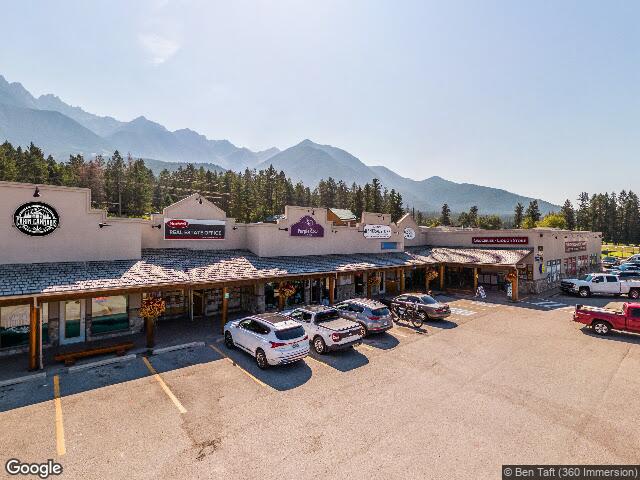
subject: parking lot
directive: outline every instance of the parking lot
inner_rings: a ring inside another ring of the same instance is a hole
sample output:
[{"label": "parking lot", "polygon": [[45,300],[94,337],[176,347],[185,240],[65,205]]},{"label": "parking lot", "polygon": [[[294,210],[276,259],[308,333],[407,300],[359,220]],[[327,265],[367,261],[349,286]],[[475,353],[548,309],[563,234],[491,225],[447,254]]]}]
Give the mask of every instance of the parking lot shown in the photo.
[{"label": "parking lot", "polygon": [[[51,457],[64,465],[63,478],[373,478],[483,479],[500,478],[501,464],[536,463],[636,463],[640,455],[640,336],[618,333],[601,339],[570,320],[576,298],[559,296],[549,298],[527,298],[517,305],[451,298],[452,316],[446,321],[429,321],[420,331],[402,323],[383,335],[369,337],[358,349],[310,357],[293,365],[261,371],[247,354],[226,348],[220,339],[204,345],[73,373],[65,372],[39,380],[0,388],[0,451],[5,459],[42,462]],[[611,299],[587,299],[594,304],[606,305]]]}]

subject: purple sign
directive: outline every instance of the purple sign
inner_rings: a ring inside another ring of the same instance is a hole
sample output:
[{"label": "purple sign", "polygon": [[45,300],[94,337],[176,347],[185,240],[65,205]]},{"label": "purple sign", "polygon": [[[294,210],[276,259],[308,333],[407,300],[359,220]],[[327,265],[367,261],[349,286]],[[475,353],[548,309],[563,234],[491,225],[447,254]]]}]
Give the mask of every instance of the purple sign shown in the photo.
[{"label": "purple sign", "polygon": [[319,224],[310,216],[304,216],[296,223],[290,226],[290,236],[309,237],[324,237],[324,228]]}]

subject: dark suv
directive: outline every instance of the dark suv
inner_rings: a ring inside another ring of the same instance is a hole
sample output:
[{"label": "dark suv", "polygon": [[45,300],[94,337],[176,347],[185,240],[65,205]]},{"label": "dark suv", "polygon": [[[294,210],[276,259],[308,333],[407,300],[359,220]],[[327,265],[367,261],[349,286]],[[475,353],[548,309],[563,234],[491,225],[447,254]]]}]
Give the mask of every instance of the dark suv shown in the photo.
[{"label": "dark suv", "polygon": [[428,294],[420,293],[408,293],[397,296],[392,300],[390,305],[392,311],[397,311],[398,307],[404,308],[416,306],[419,314],[423,320],[432,319],[439,320],[447,318],[451,313],[449,305],[438,301]]}]

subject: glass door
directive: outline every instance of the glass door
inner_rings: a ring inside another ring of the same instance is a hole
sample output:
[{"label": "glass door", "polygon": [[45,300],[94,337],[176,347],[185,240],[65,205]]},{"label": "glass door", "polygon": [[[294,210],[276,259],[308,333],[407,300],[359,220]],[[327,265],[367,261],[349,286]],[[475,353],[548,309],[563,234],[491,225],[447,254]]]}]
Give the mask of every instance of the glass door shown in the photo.
[{"label": "glass door", "polygon": [[60,340],[60,344],[66,344],[85,341],[85,302],[82,298],[78,300],[70,300],[60,302],[60,331],[59,336]]}]

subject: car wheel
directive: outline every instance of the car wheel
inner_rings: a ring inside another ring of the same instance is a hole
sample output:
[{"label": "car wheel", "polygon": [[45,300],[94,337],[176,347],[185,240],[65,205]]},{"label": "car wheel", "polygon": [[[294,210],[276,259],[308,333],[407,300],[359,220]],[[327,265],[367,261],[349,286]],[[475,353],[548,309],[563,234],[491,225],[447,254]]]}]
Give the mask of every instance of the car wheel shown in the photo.
[{"label": "car wheel", "polygon": [[361,328],[362,337],[366,337],[369,333],[367,328],[366,325],[362,324],[360,324]]},{"label": "car wheel", "polygon": [[583,287],[579,289],[579,296],[583,298],[586,298],[590,296],[590,292],[588,288],[587,287]]},{"label": "car wheel", "polygon": [[592,327],[596,334],[604,336],[609,334],[611,330],[610,326],[607,322],[599,320],[597,320],[592,323]]},{"label": "car wheel", "polygon": [[314,350],[319,354],[324,354],[326,351],[326,344],[322,337],[320,336],[316,336],[313,341]]},{"label": "car wheel", "polygon": [[633,289],[629,291],[629,297],[632,299],[636,299],[640,298],[640,290],[636,289]]},{"label": "car wheel", "polygon": [[228,330],[226,333],[225,331],[224,340],[225,346],[230,349],[232,349],[236,346],[235,345],[233,341],[231,333]]},{"label": "car wheel", "polygon": [[258,349],[256,352],[256,363],[259,368],[264,370],[264,369],[268,368],[269,365],[267,360],[266,355],[262,349]]}]

